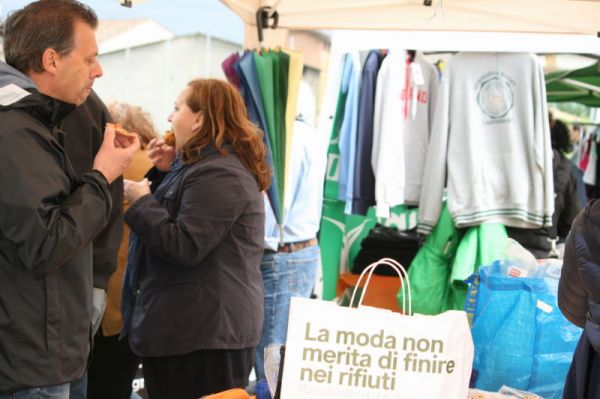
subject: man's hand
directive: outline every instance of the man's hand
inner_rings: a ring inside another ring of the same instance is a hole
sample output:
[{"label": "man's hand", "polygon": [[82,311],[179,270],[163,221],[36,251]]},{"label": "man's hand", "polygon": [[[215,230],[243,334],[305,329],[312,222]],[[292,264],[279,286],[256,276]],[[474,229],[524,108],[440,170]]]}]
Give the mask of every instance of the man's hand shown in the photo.
[{"label": "man's hand", "polygon": [[127,199],[130,204],[132,204],[137,201],[141,197],[150,193],[150,185],[148,180],[146,178],[138,182],[126,179],[124,181],[124,192]]},{"label": "man's hand", "polygon": [[152,139],[148,145],[147,153],[153,164],[156,168],[163,172],[166,172],[170,170],[170,167],[176,156],[176,152],[175,147],[165,144],[164,139]]},{"label": "man's hand", "polygon": [[116,137],[114,126],[107,125],[104,136],[103,142],[99,150],[94,159],[93,169],[102,173],[110,184],[125,172],[129,166],[135,153],[140,149],[139,137],[137,135],[129,137],[121,136]]}]

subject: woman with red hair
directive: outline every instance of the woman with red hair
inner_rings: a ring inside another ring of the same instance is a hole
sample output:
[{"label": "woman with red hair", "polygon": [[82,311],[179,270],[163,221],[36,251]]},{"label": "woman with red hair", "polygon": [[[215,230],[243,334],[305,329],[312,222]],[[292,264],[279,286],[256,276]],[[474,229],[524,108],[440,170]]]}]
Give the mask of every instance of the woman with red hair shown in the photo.
[{"label": "woman with red hair", "polygon": [[175,138],[175,147],[167,146],[163,140],[153,140],[148,147],[154,167],[142,182],[125,181],[125,192],[132,204],[124,217],[132,232],[129,258],[123,293],[124,330],[134,351],[141,356],[147,389],[152,399],[190,399],[232,388],[246,386],[253,363],[255,347],[260,339],[263,315],[263,294],[260,265],[263,252],[264,208],[262,193],[270,184],[270,171],[266,162],[262,133],[248,119],[243,101],[237,90],[222,80],[202,79],[190,82],[179,95],[169,119]]}]

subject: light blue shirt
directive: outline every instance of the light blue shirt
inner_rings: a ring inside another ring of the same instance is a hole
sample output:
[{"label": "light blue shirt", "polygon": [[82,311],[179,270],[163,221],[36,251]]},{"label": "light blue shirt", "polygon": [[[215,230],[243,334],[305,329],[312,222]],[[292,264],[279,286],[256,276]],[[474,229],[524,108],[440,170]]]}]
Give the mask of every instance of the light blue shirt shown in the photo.
[{"label": "light blue shirt", "polygon": [[340,130],[339,148],[340,156],[339,191],[338,199],[345,202],[345,214],[352,214],[353,185],[358,119],[358,106],[361,70],[361,65],[359,56],[356,52],[346,54],[342,79],[342,90],[347,92],[344,115]]},{"label": "light blue shirt", "polygon": [[[303,241],[316,237],[319,227],[323,201],[323,192],[327,144],[326,139],[320,138],[316,129],[312,128],[309,124],[301,120],[295,120],[290,159],[290,168],[286,188],[283,225],[281,229],[278,225],[268,199],[265,193],[265,248],[276,250],[278,245],[283,242],[287,243]],[[280,230],[284,235],[281,241]]]}]

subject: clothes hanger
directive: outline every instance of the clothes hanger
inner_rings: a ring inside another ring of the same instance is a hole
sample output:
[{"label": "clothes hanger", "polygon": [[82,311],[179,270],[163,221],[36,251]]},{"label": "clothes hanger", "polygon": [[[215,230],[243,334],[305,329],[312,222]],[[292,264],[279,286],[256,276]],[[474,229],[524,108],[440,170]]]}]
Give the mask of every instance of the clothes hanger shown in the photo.
[{"label": "clothes hanger", "polygon": [[263,6],[258,9],[256,13],[256,23],[258,36],[259,46],[257,50],[260,54],[262,51],[262,44],[264,40],[263,30],[266,28],[276,29],[278,25],[278,20],[279,16],[277,11],[267,6]]}]

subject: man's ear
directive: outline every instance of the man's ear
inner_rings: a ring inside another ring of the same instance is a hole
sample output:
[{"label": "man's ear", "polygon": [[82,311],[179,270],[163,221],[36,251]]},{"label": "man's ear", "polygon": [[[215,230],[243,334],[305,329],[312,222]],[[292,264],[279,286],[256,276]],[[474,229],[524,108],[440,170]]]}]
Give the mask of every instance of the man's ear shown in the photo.
[{"label": "man's ear", "polygon": [[44,70],[49,72],[53,74],[57,71],[57,63],[59,56],[55,50],[51,48],[47,48],[42,55],[42,66]]}]

